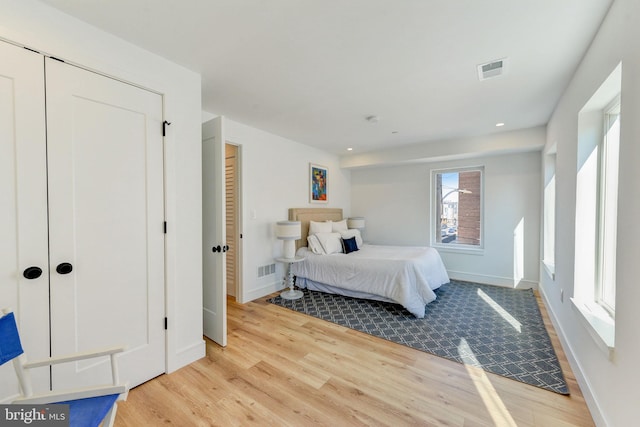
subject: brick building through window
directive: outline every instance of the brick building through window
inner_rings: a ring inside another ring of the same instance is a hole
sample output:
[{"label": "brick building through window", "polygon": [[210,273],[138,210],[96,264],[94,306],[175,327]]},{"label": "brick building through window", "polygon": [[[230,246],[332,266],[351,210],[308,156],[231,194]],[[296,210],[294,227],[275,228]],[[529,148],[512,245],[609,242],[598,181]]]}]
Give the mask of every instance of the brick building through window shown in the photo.
[{"label": "brick building through window", "polygon": [[435,173],[435,220],[436,224],[434,242],[441,244],[467,245],[477,247],[481,245],[482,204],[481,200],[482,190],[482,170],[477,169],[441,171]]}]

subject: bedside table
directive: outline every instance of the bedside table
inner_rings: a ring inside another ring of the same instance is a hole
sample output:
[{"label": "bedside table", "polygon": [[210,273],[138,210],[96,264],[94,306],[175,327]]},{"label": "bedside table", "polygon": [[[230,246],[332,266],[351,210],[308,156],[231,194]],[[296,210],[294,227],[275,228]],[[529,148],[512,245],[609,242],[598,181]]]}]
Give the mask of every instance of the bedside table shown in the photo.
[{"label": "bedside table", "polygon": [[296,256],[293,258],[276,258],[276,261],[283,263],[287,265],[286,279],[289,286],[289,290],[285,291],[280,294],[281,298],[289,300],[293,300],[297,299],[302,298],[303,292],[299,290],[294,290],[294,286],[293,275],[291,269],[291,265],[294,263],[303,261],[306,258],[303,256]]}]

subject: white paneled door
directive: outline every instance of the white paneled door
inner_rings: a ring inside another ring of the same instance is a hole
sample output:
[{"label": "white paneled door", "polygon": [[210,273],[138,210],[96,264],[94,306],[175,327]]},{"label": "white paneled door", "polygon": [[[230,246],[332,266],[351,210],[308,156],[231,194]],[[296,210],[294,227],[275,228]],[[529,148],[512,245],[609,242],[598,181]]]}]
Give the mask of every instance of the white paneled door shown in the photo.
[{"label": "white paneled door", "polygon": [[223,124],[222,118],[218,117],[203,125],[203,330],[205,335],[223,347],[227,345],[227,319],[226,264],[226,215],[225,192],[225,150]]},{"label": "white paneled door", "polygon": [[[47,58],[46,63],[50,261],[51,265],[51,347],[53,355],[111,345],[127,345],[127,350],[119,359],[122,378],[134,386],[165,371],[164,312],[164,238],[162,101],[161,96],[85,70]],[[72,364],[54,368],[52,378],[54,388],[81,385],[90,380],[108,380],[108,362],[105,358],[101,363]]]},{"label": "white paneled door", "polygon": [[[16,311],[25,350],[32,359],[115,345],[126,345],[127,351],[119,357],[120,377],[134,386],[165,372],[164,269],[164,235],[162,99],[159,95],[15,46],[0,43],[0,197],[3,202],[0,214],[0,307],[12,307]],[[55,368],[51,373],[52,389],[110,381],[108,360],[99,359],[85,364],[73,363]],[[0,366],[0,403],[17,392],[10,364]],[[50,387],[50,373],[45,367],[35,374],[36,390]]]},{"label": "white paneled door", "polygon": [[[49,357],[49,291],[47,225],[46,156],[45,112],[43,67],[44,57],[24,49],[0,42],[0,257],[0,308],[10,308],[15,311],[19,329],[31,331],[21,337],[23,346],[33,360]],[[11,363],[0,366],[0,403],[6,398],[19,395],[18,384]],[[32,372],[32,380],[35,390],[49,390],[49,370],[39,369]]]}]

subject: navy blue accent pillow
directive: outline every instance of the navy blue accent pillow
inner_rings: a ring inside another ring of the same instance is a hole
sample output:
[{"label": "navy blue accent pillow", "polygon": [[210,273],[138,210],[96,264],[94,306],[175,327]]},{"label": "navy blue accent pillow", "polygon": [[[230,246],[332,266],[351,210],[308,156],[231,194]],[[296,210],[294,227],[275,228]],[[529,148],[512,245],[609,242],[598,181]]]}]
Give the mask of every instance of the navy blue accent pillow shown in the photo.
[{"label": "navy blue accent pillow", "polygon": [[341,239],[342,243],[343,251],[346,255],[347,254],[351,252],[357,251],[358,249],[355,236],[347,239]]}]

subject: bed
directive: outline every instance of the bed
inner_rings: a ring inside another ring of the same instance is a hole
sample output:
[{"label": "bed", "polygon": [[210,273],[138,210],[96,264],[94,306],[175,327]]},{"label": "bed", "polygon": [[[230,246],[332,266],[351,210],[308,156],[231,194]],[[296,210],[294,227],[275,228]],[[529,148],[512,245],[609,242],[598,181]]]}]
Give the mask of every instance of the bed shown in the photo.
[{"label": "bed", "polygon": [[[342,221],[342,210],[333,208],[294,208],[289,210],[289,219],[302,222],[302,238],[296,242],[297,254],[305,257],[304,261],[292,264],[292,271],[296,278],[296,284],[301,288],[361,298],[398,303],[418,318],[424,318],[426,304],[436,299],[434,290],[450,280],[443,263],[437,251],[429,247],[388,246],[365,244],[358,240],[358,250],[348,253],[332,251],[328,254],[313,253],[313,243],[306,245],[310,229],[322,222],[338,223]],[[350,238],[355,233],[352,229],[342,235]],[[317,228],[311,232],[318,237],[325,233],[314,233]]]}]

